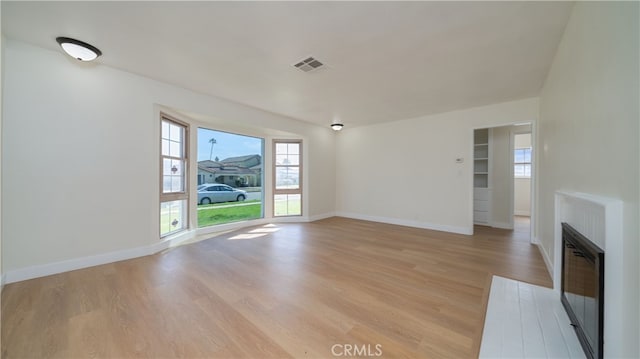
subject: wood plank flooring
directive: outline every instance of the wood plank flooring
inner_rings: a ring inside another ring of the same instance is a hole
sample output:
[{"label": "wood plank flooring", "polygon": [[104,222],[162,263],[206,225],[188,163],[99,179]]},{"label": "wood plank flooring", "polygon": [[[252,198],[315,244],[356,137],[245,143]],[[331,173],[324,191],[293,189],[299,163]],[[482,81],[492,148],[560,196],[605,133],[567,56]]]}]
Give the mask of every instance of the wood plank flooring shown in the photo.
[{"label": "wood plank flooring", "polygon": [[335,217],[313,223],[268,225],[240,230],[204,241],[175,248],[156,255],[6,285],[2,294],[2,313],[1,352],[3,358],[76,357],[137,357],[242,358],[291,357],[330,358],[334,353],[343,354],[346,343],[376,354],[376,344],[380,344],[383,357],[470,358],[478,356],[486,306],[492,274],[549,287],[551,282],[538,249],[526,242],[512,239],[513,231],[477,227],[474,237]]}]

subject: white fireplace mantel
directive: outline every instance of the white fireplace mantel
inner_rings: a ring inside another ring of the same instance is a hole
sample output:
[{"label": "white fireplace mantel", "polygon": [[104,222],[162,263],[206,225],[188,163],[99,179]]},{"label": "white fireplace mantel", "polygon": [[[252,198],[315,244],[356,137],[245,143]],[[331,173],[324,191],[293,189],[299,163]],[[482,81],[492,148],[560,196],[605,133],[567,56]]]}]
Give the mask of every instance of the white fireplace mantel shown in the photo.
[{"label": "white fireplace mantel", "polygon": [[605,253],[604,321],[604,357],[620,357],[621,341],[623,337],[622,326],[624,319],[623,311],[619,301],[624,296],[623,276],[623,203],[620,199],[608,198],[584,193],[564,191],[555,191],[555,225],[553,277],[554,289],[559,295],[560,291],[562,270],[562,236],[561,223],[566,222],[586,237],[603,249]]}]

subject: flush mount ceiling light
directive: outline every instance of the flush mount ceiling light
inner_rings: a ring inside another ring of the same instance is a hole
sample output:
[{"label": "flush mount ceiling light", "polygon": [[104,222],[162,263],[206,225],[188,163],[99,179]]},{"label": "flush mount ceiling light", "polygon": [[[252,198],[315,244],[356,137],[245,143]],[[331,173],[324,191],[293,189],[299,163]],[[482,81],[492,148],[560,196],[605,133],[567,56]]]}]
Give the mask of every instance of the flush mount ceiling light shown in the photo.
[{"label": "flush mount ceiling light", "polygon": [[93,46],[89,44],[75,39],[64,37],[57,37],[56,40],[60,45],[65,52],[70,56],[78,60],[83,61],[91,61],[102,55],[100,50]]},{"label": "flush mount ceiling light", "polygon": [[334,131],[338,131],[342,130],[343,126],[343,124],[341,123],[333,123],[332,125],[331,123],[331,127]]}]

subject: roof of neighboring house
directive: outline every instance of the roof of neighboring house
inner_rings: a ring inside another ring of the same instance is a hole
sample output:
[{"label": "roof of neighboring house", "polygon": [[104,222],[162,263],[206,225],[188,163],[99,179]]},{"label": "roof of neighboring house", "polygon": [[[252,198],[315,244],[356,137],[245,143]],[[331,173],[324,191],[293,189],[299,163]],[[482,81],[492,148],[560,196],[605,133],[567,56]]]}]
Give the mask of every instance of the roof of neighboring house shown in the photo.
[{"label": "roof of neighboring house", "polygon": [[237,162],[242,162],[256,157],[261,160],[261,156],[257,154],[252,154],[254,155],[247,155],[243,156],[231,157],[221,160],[220,162],[226,163]]},{"label": "roof of neighboring house", "polygon": [[212,173],[217,173],[218,170],[216,169],[212,169],[204,167],[198,166],[198,170],[199,170]]},{"label": "roof of neighboring house", "polygon": [[248,168],[242,165],[243,162],[257,158],[259,163],[261,163],[261,156],[256,154],[254,155],[232,157],[219,161],[204,160],[198,162],[198,169],[218,176],[223,175],[255,175],[260,173],[261,169],[260,164]]},{"label": "roof of neighboring house", "polygon": [[210,160],[206,160],[202,161],[199,161],[198,163],[198,167],[205,168],[218,168],[223,166],[223,164],[219,162]]},{"label": "roof of neighboring house", "polygon": [[208,168],[204,168],[200,167],[198,170],[206,172],[219,176],[228,175],[228,176],[247,175],[256,175],[256,172],[247,168],[227,168],[223,169],[215,168],[216,169]]},{"label": "roof of neighboring house", "polygon": [[255,171],[247,168],[242,168],[235,166],[226,166],[223,168],[209,168],[198,166],[198,170],[199,170],[217,175],[255,175],[256,173]]}]

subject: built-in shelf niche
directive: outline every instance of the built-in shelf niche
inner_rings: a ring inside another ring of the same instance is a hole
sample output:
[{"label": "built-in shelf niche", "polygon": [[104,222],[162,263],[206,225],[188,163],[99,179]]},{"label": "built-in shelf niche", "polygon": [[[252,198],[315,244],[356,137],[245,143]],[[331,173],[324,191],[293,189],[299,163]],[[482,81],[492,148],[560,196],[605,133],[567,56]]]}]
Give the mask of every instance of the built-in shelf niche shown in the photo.
[{"label": "built-in shelf niche", "polygon": [[490,168],[489,164],[490,152],[491,133],[490,129],[480,129],[474,131],[473,166],[474,203],[474,223],[477,224],[487,225],[490,220],[490,193],[489,172]]},{"label": "built-in shelf niche", "polygon": [[487,188],[488,186],[488,174],[476,173],[474,175],[474,187],[477,188]]},{"label": "built-in shelf niche", "polygon": [[480,173],[487,174],[488,172],[488,159],[475,159],[474,162],[474,173]]},{"label": "built-in shelf niche", "polygon": [[488,178],[489,176],[489,129],[480,129],[474,131],[474,187],[479,188],[487,188],[489,184]]}]

